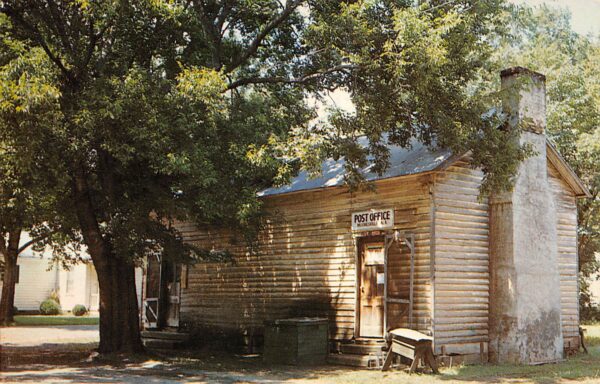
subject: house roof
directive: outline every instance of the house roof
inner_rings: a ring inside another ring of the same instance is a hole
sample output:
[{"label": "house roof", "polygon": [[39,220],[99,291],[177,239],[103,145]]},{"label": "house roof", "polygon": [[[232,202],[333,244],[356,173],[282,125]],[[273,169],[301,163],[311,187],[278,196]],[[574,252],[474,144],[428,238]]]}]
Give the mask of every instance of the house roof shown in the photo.
[{"label": "house roof", "polygon": [[[408,149],[393,145],[388,146],[390,150],[389,167],[383,175],[379,175],[371,171],[373,164],[369,165],[361,170],[367,180],[371,181],[432,171],[450,159],[452,155],[451,150],[431,148],[413,138]],[[266,196],[338,186],[344,185],[345,159],[334,160],[328,159],[322,163],[322,175],[311,179],[306,171],[301,171],[289,184],[279,187],[268,188],[258,193],[259,196]],[[362,139],[359,143],[366,146],[366,139]]]},{"label": "house roof", "polygon": [[[390,151],[389,166],[384,174],[379,175],[371,171],[373,164],[367,166],[361,170],[367,181],[371,181],[404,176],[439,170],[448,166],[463,156],[454,156],[450,150],[427,146],[413,138],[408,149],[393,145],[389,146]],[[286,185],[266,189],[257,193],[259,197],[278,195],[295,192],[314,190],[344,185],[345,159],[334,160],[328,159],[322,163],[321,177],[310,178],[308,172],[302,171]],[[573,190],[577,197],[589,197],[590,193],[583,183],[549,140],[547,140],[547,158],[553,164],[560,174]],[[362,138],[359,143],[366,146],[366,139]]]},{"label": "house roof", "polygon": [[554,145],[550,140],[547,140],[547,157],[549,161],[557,170],[561,176],[573,190],[576,197],[586,197],[590,199],[591,195],[588,189],[562,156]]}]

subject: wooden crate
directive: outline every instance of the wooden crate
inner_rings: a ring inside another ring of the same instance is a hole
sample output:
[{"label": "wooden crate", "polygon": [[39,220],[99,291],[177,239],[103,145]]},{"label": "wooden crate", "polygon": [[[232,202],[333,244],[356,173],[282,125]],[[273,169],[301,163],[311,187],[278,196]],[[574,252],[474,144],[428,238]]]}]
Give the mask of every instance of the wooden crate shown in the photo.
[{"label": "wooden crate", "polygon": [[323,318],[292,318],[272,321],[265,324],[264,345],[264,350],[263,357],[266,362],[275,364],[306,365],[322,364],[326,363],[328,348],[328,320]]}]

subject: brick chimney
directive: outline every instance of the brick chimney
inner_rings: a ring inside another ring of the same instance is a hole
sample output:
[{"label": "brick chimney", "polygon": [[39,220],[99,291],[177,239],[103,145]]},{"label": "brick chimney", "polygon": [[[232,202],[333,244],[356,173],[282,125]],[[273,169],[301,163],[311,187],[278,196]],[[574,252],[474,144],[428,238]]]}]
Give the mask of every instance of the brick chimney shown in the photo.
[{"label": "brick chimney", "polygon": [[558,266],[557,221],[556,210],[547,175],[546,140],[545,131],[546,123],[545,76],[521,67],[516,67],[501,71],[501,82],[504,95],[503,109],[508,116],[510,126],[522,129],[518,139],[522,144],[528,143],[536,153],[521,164],[512,191],[497,194],[490,197],[490,344],[489,349],[491,362],[526,364],[555,361],[563,358],[563,340],[561,324],[560,279]]}]

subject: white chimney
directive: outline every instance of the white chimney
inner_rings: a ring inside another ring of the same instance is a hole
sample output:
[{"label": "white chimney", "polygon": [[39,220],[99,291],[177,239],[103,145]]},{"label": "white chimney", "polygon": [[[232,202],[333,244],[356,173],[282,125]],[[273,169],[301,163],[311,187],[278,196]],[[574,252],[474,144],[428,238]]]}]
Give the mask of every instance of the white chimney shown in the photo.
[{"label": "white chimney", "polygon": [[563,340],[561,324],[560,280],[558,264],[557,223],[556,209],[547,176],[546,139],[545,133],[546,121],[545,76],[521,67],[516,67],[501,71],[502,89],[504,94],[503,109],[508,114],[510,127],[522,129],[518,139],[521,144],[529,144],[536,153],[521,163],[512,191],[498,194],[490,197],[490,348],[490,361],[495,362],[521,363],[526,364],[555,361],[563,358]]}]

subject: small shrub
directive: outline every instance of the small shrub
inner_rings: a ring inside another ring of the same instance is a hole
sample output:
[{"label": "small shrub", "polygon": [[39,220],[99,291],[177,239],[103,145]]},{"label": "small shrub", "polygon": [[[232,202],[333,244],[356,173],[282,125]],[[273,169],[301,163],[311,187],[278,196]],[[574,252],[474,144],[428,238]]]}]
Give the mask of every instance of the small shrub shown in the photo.
[{"label": "small shrub", "polygon": [[18,308],[15,306],[13,306],[13,310],[12,314],[14,315],[18,314]]},{"label": "small shrub", "polygon": [[59,303],[52,299],[48,299],[44,301],[43,301],[40,306],[40,313],[44,315],[57,315],[61,313],[62,312],[61,307]]},{"label": "small shrub", "polygon": [[49,299],[51,299],[55,301],[59,304],[60,304],[60,295],[58,289],[53,289],[55,290],[52,290],[48,298]]},{"label": "small shrub", "polygon": [[84,305],[78,304],[74,306],[72,310],[72,314],[76,316],[81,316],[85,315],[88,311],[86,307]]}]

